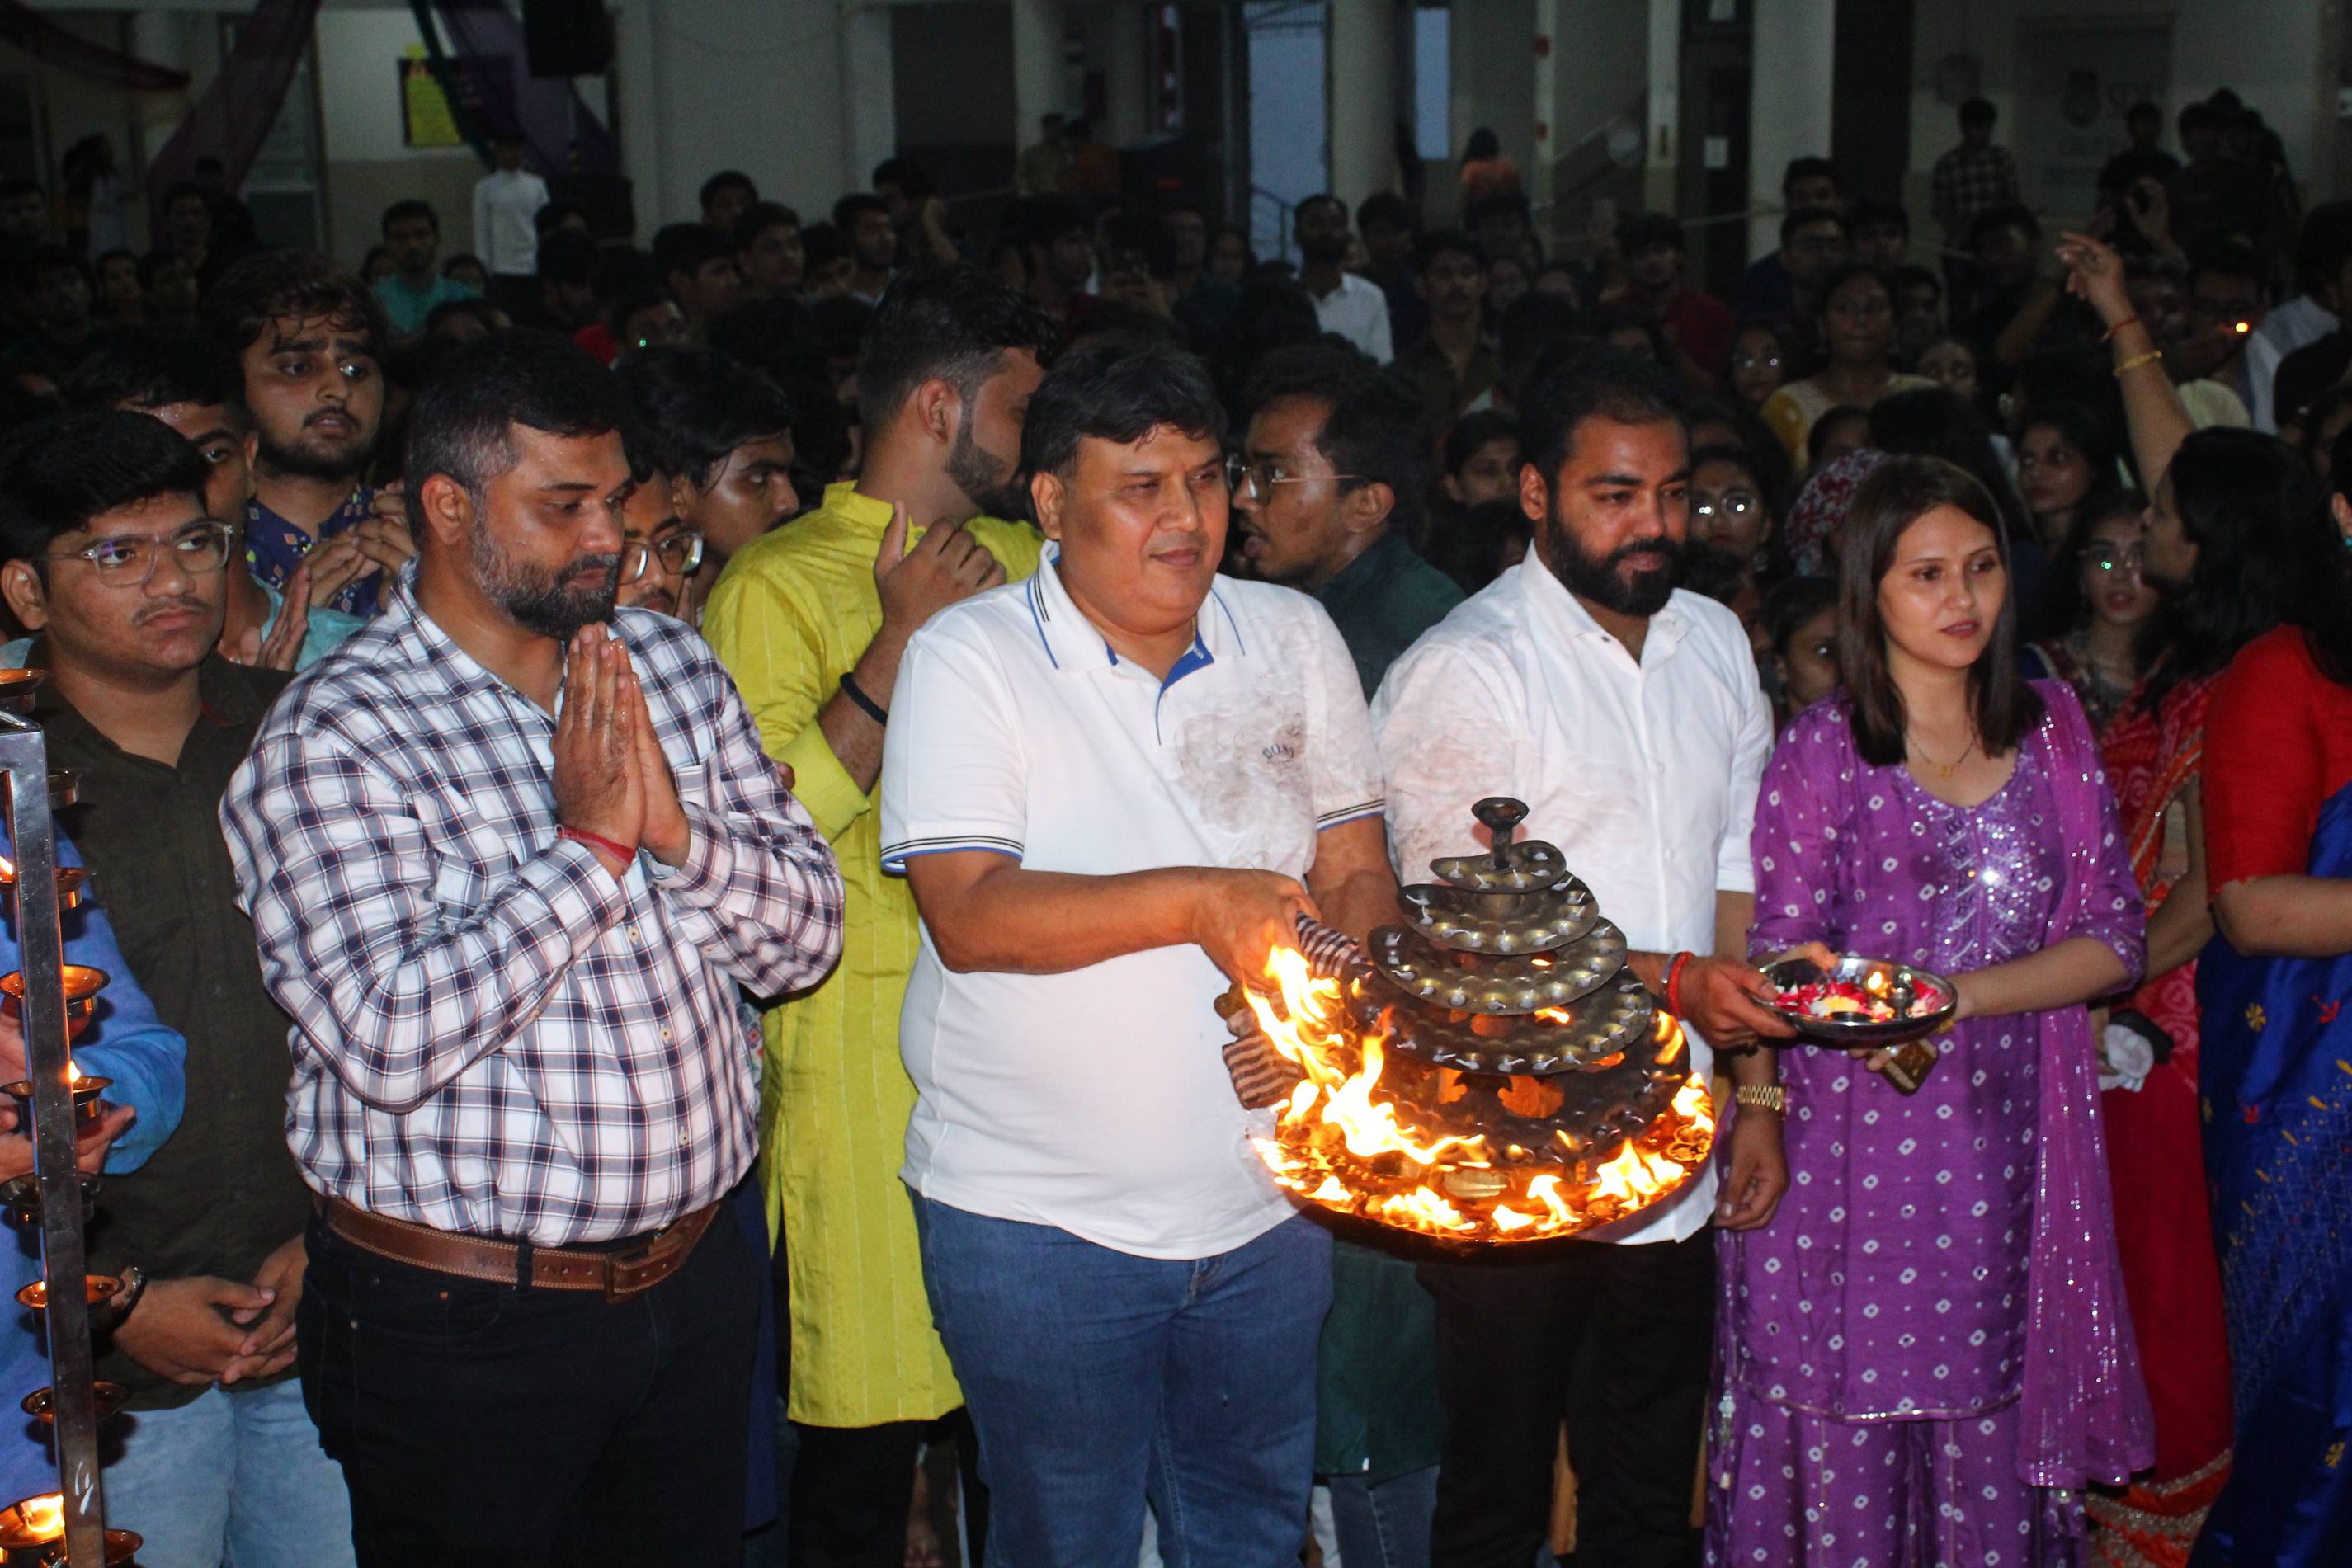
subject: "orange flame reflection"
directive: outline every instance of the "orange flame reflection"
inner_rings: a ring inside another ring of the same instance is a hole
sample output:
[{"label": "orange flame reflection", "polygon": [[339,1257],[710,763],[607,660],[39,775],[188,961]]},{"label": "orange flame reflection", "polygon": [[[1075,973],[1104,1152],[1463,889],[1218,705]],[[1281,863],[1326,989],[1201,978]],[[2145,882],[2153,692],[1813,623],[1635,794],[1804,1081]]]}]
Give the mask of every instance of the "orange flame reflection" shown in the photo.
[{"label": "orange flame reflection", "polygon": [[[1384,1095],[1381,1080],[1389,1036],[1380,1029],[1361,1030],[1349,1015],[1339,981],[1312,976],[1303,953],[1277,947],[1265,965],[1271,993],[1244,992],[1262,1031],[1306,1076],[1277,1113],[1276,1134],[1255,1145],[1278,1184],[1318,1205],[1424,1235],[1474,1241],[1513,1241],[1567,1236],[1637,1213],[1674,1192],[1705,1160],[1714,1134],[1714,1109],[1703,1080],[1686,1076],[1664,1115],[1604,1158],[1582,1157],[1552,1166],[1494,1163],[1483,1134],[1453,1134],[1420,1125],[1417,1108]],[[1662,1011],[1657,1034],[1663,1061],[1674,1061],[1683,1046],[1678,1024]]]},{"label": "orange flame reflection", "polygon": [[46,1541],[58,1538],[63,1534],[61,1494],[46,1494],[26,1500],[17,1506],[26,1533],[36,1540]]}]

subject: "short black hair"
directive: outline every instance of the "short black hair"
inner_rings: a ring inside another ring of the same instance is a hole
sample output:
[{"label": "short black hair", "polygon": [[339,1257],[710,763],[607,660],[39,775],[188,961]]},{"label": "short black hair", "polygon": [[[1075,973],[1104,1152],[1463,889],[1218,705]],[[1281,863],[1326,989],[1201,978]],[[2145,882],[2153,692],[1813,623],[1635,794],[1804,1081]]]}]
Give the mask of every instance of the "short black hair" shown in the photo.
[{"label": "short black hair", "polygon": [[1627,215],[1620,224],[1617,236],[1620,254],[1629,256],[1655,245],[1668,245],[1679,251],[1685,248],[1686,242],[1681,221],[1670,213],[1643,213]]},{"label": "short black hair", "polygon": [[851,192],[838,198],[833,205],[831,215],[832,221],[845,235],[853,230],[859,217],[869,211],[887,215],[889,209],[883,198],[870,192]]},{"label": "short black hair", "polygon": [[1489,408],[1464,414],[1445,433],[1441,458],[1444,474],[1455,476],[1481,448],[1492,443],[1508,440],[1517,445],[1519,436],[1518,419],[1507,410]]},{"label": "short black hair", "polygon": [[1413,231],[1419,227],[1414,211],[1402,196],[1391,192],[1382,191],[1370,195],[1358,204],[1353,218],[1360,234],[1377,224]]},{"label": "short black hair", "polygon": [[1465,214],[1465,224],[1475,231],[1487,216],[1498,214],[1515,215],[1524,219],[1530,215],[1531,208],[1528,199],[1522,191],[1512,189],[1490,190],[1469,204]]},{"label": "short black hair", "polygon": [[1865,196],[1857,199],[1849,208],[1846,216],[1849,232],[1877,225],[1890,225],[1898,228],[1907,237],[1910,232],[1910,222],[1907,212],[1900,204],[1881,197]]},{"label": "short black hair", "polygon": [[665,347],[631,355],[616,371],[620,390],[665,459],[657,465],[698,486],[709,484],[736,448],[790,431],[793,416],[790,402],[770,377],[708,348]]},{"label": "short black hair", "polygon": [[1842,186],[1836,166],[1830,158],[1816,155],[1794,157],[1786,166],[1781,185],[1784,200],[1789,196],[1797,182],[1803,179],[1823,177]]},{"label": "short black hair", "polygon": [[2184,142],[2190,134],[2212,128],[2217,122],[2217,110],[2209,103],[2200,99],[2184,106],[2177,119],[2178,130]]},{"label": "short black hair", "polygon": [[230,267],[218,279],[205,303],[206,319],[213,336],[233,353],[241,355],[275,319],[320,320],[366,336],[373,352],[381,354],[390,334],[380,301],[362,279],[329,256],[311,252],[288,249],[258,251]]},{"label": "short black hair", "polygon": [[2144,99],[2134,102],[2126,110],[2125,119],[2127,125],[2154,121],[2160,125],[2163,119],[2162,110],[2155,102]]},{"label": "short black hair", "polygon": [[1102,249],[1108,258],[1104,269],[1106,277],[1139,266],[1149,277],[1164,282],[1174,278],[1176,268],[1175,239],[1161,217],[1154,214],[1120,211],[1108,214],[1102,221]]},{"label": "short black hair", "polygon": [[1486,260],[1483,247],[1473,235],[1461,228],[1442,227],[1423,233],[1416,241],[1413,257],[1413,269],[1416,276],[1425,274],[1441,256],[1451,253],[1467,255],[1483,272]]},{"label": "short black hair", "polygon": [[542,236],[537,245],[536,275],[544,281],[564,284],[585,285],[593,283],[603,258],[601,246],[592,235],[571,230],[559,230]]},{"label": "short black hair", "polygon": [[923,382],[945,380],[969,405],[1008,350],[1026,350],[1049,367],[1061,340],[1056,325],[1045,312],[996,276],[974,265],[960,264],[916,268],[892,281],[868,325],[857,362],[859,421],[869,433],[882,430]]},{"label": "short black hair", "polygon": [[415,395],[405,424],[403,474],[411,522],[422,537],[421,490],[428,477],[446,475],[479,500],[490,480],[511,468],[517,458],[509,434],[516,425],[572,439],[623,430],[630,411],[612,374],[583,349],[560,334],[531,330],[499,332],[450,352],[439,361]]},{"label": "short black hair", "polygon": [[699,221],[665,225],[653,237],[652,253],[656,266],[665,279],[677,271],[693,274],[712,259],[724,259],[731,263],[736,253],[733,244]]},{"label": "short black hair", "polygon": [[584,221],[589,217],[586,209],[578,203],[558,197],[545,204],[534,214],[533,222],[536,235],[544,237],[572,218],[578,217]]},{"label": "short black hair", "polygon": [[1095,216],[1083,202],[1066,194],[1055,193],[1036,196],[1018,204],[1007,217],[1008,225],[1017,226],[1027,244],[1045,248],[1074,228],[1092,233]]},{"label": "short black hair", "polygon": [[394,224],[421,217],[431,223],[437,235],[441,227],[437,213],[429,202],[416,198],[406,198],[393,203],[383,211],[379,230],[387,235]]},{"label": "short black hair", "polygon": [[770,227],[788,226],[797,231],[803,223],[796,210],[782,204],[766,201],[754,201],[738,219],[733,231],[734,241],[739,249],[750,248]]},{"label": "short black hair", "polygon": [[813,277],[836,261],[849,255],[849,247],[846,237],[840,229],[828,221],[820,221],[804,227],[802,231],[804,272]]},{"label": "short black hair", "polygon": [[1323,192],[1304,197],[1296,204],[1293,210],[1293,228],[1310,208],[1328,205],[1338,209],[1343,225],[1349,221],[1350,214],[1345,203],[1333,193]]},{"label": "short black hair", "polygon": [[1663,366],[1602,344],[1580,342],[1562,354],[1520,402],[1521,459],[1536,464],[1549,484],[1570,453],[1576,429],[1596,416],[1624,423],[1685,423],[1685,402],[1673,374]]},{"label": "short black hair", "polygon": [[1370,483],[1386,484],[1393,497],[1387,525],[1409,538],[1418,533],[1430,477],[1429,445],[1423,426],[1423,410],[1417,392],[1354,349],[1318,342],[1282,347],[1265,356],[1254,371],[1244,400],[1254,415],[1273,402],[1292,397],[1321,402],[1326,417],[1314,444],[1341,478],[1338,486],[1343,494]]},{"label": "short black hair", "polygon": [[877,193],[884,184],[897,184],[905,197],[919,202],[935,193],[936,184],[921,163],[913,158],[900,154],[885,159],[874,168],[868,183]]},{"label": "short black hair", "polygon": [[1023,430],[1022,471],[1067,475],[1086,437],[1126,444],[1140,440],[1152,430],[1166,427],[1213,441],[1223,441],[1226,419],[1208,368],[1197,356],[1167,341],[1110,336],[1087,342],[1060,357],[1032,399]]},{"label": "short black hair", "polygon": [[1998,109],[1989,99],[1979,96],[1969,98],[1958,106],[1958,124],[1965,130],[1981,126],[1990,127],[1998,121]]},{"label": "short black hair", "polygon": [[1885,275],[1890,289],[1898,296],[1906,291],[1924,285],[1933,289],[1939,303],[1944,297],[1945,287],[1943,280],[1933,268],[1916,263],[1906,263],[1887,270]]},{"label": "short black hair", "polygon": [[2039,220],[2031,207],[2013,202],[1989,208],[1976,214],[1968,225],[1967,243],[1971,250],[1987,238],[2005,228],[2016,228],[2025,235],[2029,243],[2038,240],[2042,233]]},{"label": "short black hair", "polygon": [[1797,632],[1807,622],[1823,612],[1836,610],[1840,595],[1839,583],[1831,577],[1798,576],[1786,579],[1765,591],[1757,617],[1766,633],[1767,644],[1773,653],[1785,656]]},{"label": "short black hair", "polygon": [[59,390],[68,406],[157,410],[176,404],[228,407],[241,427],[248,421],[241,367],[217,342],[194,332],[159,328],[143,328],[105,334],[63,380]]},{"label": "short black hair", "polygon": [[2254,282],[2265,300],[2269,295],[2269,270],[2252,246],[2243,239],[2230,235],[2214,235],[2200,242],[2189,250],[2187,277],[2192,290],[2200,275],[2210,274]]},{"label": "short black hair", "polygon": [[202,500],[208,464],[197,448],[151,415],[108,408],[75,408],[58,413],[13,432],[0,450],[0,558],[34,560],[47,553],[58,538],[85,528],[103,514],[161,496],[183,495]]},{"label": "short black hair", "polygon": [[703,183],[698,191],[698,200],[700,207],[708,209],[718,195],[730,189],[740,189],[747,193],[754,203],[759,199],[758,188],[748,174],[739,170],[726,169],[714,173]]},{"label": "short black hair", "polygon": [[1784,214],[1780,226],[1780,244],[1785,247],[1801,229],[1822,223],[1834,224],[1843,237],[1851,233],[1845,216],[1835,208],[1817,206],[1791,209]]}]

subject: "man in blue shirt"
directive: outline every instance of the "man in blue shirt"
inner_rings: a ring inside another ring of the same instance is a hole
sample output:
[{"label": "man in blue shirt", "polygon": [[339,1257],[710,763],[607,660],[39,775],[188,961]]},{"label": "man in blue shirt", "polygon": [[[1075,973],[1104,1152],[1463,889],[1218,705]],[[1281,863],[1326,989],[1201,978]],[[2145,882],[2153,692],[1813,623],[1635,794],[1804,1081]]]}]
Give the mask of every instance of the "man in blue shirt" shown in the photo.
[{"label": "man in blue shirt", "polygon": [[446,301],[479,298],[477,289],[440,273],[436,266],[440,235],[437,214],[428,202],[413,198],[396,202],[385,209],[382,218],[382,239],[395,268],[374,287],[396,338],[408,338],[421,331],[434,308]]}]

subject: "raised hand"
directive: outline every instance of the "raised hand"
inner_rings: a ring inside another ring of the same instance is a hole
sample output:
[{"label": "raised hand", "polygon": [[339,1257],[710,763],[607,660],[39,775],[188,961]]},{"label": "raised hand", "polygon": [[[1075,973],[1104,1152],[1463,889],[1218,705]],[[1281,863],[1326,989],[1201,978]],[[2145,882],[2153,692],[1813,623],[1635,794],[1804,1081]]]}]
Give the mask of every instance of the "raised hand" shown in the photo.
[{"label": "raised hand", "polygon": [[2055,253],[2067,270],[2066,290],[2089,303],[2109,328],[2133,316],[2121,256],[2112,246],[2088,235],[2071,231],[2064,233]]}]

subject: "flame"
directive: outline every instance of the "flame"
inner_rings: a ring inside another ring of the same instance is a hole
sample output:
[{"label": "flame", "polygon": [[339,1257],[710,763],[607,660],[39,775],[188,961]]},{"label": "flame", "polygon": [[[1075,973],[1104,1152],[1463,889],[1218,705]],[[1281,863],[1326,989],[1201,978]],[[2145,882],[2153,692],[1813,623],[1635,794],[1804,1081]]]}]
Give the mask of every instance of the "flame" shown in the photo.
[{"label": "flame", "polygon": [[12,882],[17,873],[15,862],[5,855],[0,855],[0,883]]},{"label": "flame", "polygon": [[60,1537],[63,1532],[63,1500],[61,1492],[29,1498],[18,1504],[17,1509],[26,1532],[36,1540],[47,1541]]},{"label": "flame", "polygon": [[[1637,1136],[1612,1149],[1567,1154],[1559,1165],[1523,1164],[1524,1151],[1514,1147],[1507,1166],[1490,1160],[1486,1136],[1443,1134],[1420,1125],[1414,1107],[1385,1095],[1381,1080],[1391,1034],[1384,1025],[1360,1030],[1349,1014],[1340,981],[1313,976],[1302,952],[1277,947],[1265,967],[1270,990],[1244,989],[1247,1002],[1266,1039],[1306,1076],[1277,1113],[1276,1134],[1254,1145],[1277,1183],[1315,1204],[1419,1234],[1473,1241],[1510,1241],[1567,1236],[1638,1213],[1675,1190],[1705,1161],[1714,1133],[1714,1106],[1702,1079],[1686,1075],[1665,1111]],[[1522,1113],[1539,1113],[1558,1097],[1540,1078],[1514,1086]],[[1661,1011],[1657,1022],[1658,1059],[1673,1062],[1684,1048],[1679,1024]],[[1568,1015],[1548,1009],[1556,1023]]]},{"label": "flame", "polygon": [[68,1060],[68,1082],[69,1085],[79,1083],[82,1077],[77,1065]]}]

